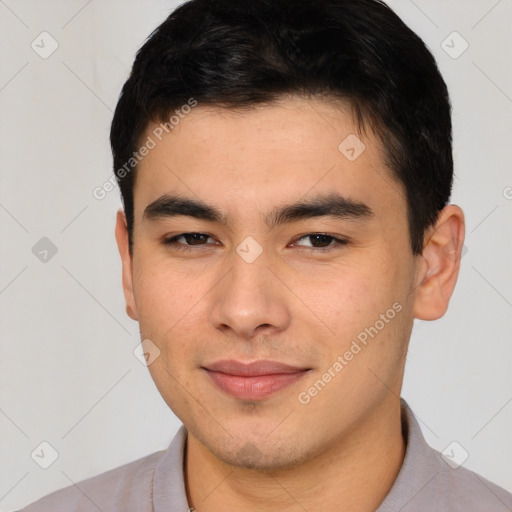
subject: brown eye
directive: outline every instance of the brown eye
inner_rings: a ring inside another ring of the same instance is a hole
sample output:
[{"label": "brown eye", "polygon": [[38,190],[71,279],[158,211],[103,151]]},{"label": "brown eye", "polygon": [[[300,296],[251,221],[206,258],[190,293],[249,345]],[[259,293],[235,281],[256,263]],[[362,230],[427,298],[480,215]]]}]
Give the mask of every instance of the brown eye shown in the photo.
[{"label": "brown eye", "polygon": [[[183,233],[167,239],[163,240],[163,244],[175,248],[179,250],[191,250],[190,246],[200,246],[211,245],[206,243],[209,238],[211,238],[209,235],[201,233],[192,232],[190,233]],[[181,242],[180,239],[184,241],[185,243]]]},{"label": "brown eye", "polygon": [[338,248],[343,245],[347,244],[349,242],[347,240],[338,238],[333,236],[321,233],[314,233],[305,235],[297,240],[300,241],[306,239],[310,239],[310,245],[301,245],[296,243],[294,244],[305,248],[314,252],[327,252]]}]

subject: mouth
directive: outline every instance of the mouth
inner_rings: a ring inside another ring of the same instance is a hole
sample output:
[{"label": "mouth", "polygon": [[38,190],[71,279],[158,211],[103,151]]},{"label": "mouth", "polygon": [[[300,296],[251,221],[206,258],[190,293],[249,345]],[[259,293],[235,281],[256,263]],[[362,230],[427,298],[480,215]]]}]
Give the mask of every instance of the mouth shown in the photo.
[{"label": "mouth", "polygon": [[223,360],[202,367],[208,374],[214,384],[222,391],[241,400],[261,400],[282,390],[301,379],[309,372],[312,368],[302,368],[273,361],[264,360],[245,363],[233,360]]}]

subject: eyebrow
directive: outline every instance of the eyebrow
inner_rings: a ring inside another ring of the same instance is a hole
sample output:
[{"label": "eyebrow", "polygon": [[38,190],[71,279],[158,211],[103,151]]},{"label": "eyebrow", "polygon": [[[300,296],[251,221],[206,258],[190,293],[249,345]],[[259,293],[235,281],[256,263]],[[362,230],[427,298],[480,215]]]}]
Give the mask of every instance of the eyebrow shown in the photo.
[{"label": "eyebrow", "polygon": [[[294,203],[276,207],[264,216],[264,221],[268,227],[273,228],[279,225],[317,217],[326,216],[344,220],[366,220],[374,216],[373,210],[366,204],[337,194],[332,193],[327,195],[319,195],[306,200],[301,200]],[[209,221],[229,226],[229,218],[217,208],[202,201],[178,195],[170,195],[166,194],[149,204],[144,210],[143,219],[148,220],[154,220],[179,216],[186,216],[201,220]]]}]

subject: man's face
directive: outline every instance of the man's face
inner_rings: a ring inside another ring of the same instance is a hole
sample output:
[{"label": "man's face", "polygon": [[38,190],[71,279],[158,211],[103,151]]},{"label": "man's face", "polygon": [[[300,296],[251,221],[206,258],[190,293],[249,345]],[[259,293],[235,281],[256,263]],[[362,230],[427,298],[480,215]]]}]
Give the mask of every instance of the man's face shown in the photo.
[{"label": "man's face", "polygon": [[[358,430],[397,406],[406,350],[412,327],[414,291],[418,278],[417,261],[411,252],[403,187],[390,177],[378,140],[370,134],[355,140],[358,132],[349,110],[318,100],[286,98],[270,106],[258,107],[244,113],[197,106],[160,142],[151,134],[156,124],[149,125],[143,139],[150,135],[158,142],[138,166],[134,191],[134,258],[125,258],[125,291],[130,315],[139,321],[142,339],[149,339],[161,352],[148,368],[165,401],[196,439],[223,461],[236,465],[269,469],[293,465],[327,451],[336,442],[354,442]],[[191,216],[193,208],[176,215],[174,205],[161,199],[175,195],[214,207],[228,223]],[[262,367],[252,376],[233,376],[240,368],[226,360],[246,364],[264,359],[297,368],[291,374],[275,368],[273,377]],[[332,200],[324,215],[307,208],[285,210],[289,215],[275,215],[287,204],[321,202],[327,198],[346,198],[345,206]],[[181,233],[198,233],[180,239]]]}]

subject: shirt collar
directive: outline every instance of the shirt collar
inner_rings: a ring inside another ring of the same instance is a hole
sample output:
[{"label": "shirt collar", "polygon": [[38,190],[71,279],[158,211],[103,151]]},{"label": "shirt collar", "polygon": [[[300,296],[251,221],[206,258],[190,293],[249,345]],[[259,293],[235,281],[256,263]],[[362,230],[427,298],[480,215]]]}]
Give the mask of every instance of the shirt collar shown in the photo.
[{"label": "shirt collar", "polygon": [[184,476],[184,457],[187,435],[187,431],[184,425],[181,425],[164,456],[156,468],[153,483],[153,508],[154,512],[188,512],[189,508],[186,495]]},{"label": "shirt collar", "polygon": [[376,512],[395,512],[402,509],[418,495],[439,473],[439,462],[436,457],[436,452],[426,443],[419,424],[415,416],[405,400],[401,398],[401,415],[403,436],[406,442],[406,449],[403,463],[392,487]]}]

